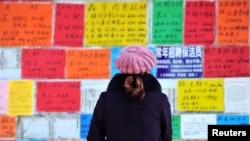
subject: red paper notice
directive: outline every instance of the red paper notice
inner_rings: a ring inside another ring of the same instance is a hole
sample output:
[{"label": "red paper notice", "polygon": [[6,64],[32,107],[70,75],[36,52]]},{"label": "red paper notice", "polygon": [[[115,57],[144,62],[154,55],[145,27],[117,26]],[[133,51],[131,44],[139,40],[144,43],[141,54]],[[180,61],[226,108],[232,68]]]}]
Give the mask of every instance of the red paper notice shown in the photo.
[{"label": "red paper notice", "polygon": [[54,44],[59,46],[78,47],[82,47],[83,45],[83,38],[84,12],[84,5],[82,4],[73,4],[58,3],[56,6],[55,26]]},{"label": "red paper notice", "polygon": [[34,48],[36,49],[30,48],[26,48],[22,50],[22,78],[64,78],[65,59],[66,55],[66,51],[62,49],[54,49]]},{"label": "red paper notice", "polygon": [[214,39],[215,15],[215,1],[186,1],[185,15],[184,34],[184,40],[185,44],[200,44],[211,45],[214,43]]},{"label": "red paper notice", "polygon": [[80,81],[38,81],[37,84],[37,97],[36,101],[37,105],[37,112],[78,112],[80,109]]},{"label": "red paper notice", "polygon": [[216,48],[218,47],[213,47],[205,48],[204,57],[204,77],[246,77],[250,76],[249,68],[249,47],[238,47],[234,46],[236,47],[222,47]]}]

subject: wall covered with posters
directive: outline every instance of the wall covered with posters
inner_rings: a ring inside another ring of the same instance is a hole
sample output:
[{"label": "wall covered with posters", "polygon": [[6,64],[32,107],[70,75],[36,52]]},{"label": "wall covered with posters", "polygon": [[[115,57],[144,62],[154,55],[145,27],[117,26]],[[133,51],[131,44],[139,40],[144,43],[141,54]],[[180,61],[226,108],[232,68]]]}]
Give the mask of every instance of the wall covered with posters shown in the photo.
[{"label": "wall covered with posters", "polygon": [[66,140],[85,140],[94,107],[101,91],[104,91],[111,77],[119,72],[115,66],[114,60],[125,45],[140,44],[153,50],[157,58],[157,65],[150,72],[156,76],[162,85],[163,90],[168,96],[171,103],[173,126],[173,140],[207,140],[207,124],[244,124],[249,125],[250,105],[250,83],[249,10],[250,4],[248,0],[139,0],[135,1],[83,0],[0,0],[0,141],[7,140],[29,141]]}]

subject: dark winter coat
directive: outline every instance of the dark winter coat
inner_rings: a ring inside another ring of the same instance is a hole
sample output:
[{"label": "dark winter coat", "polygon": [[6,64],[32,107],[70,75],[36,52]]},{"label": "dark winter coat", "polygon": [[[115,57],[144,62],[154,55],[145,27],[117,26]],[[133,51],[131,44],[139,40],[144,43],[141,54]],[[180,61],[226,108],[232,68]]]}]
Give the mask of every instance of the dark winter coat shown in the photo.
[{"label": "dark winter coat", "polygon": [[126,78],[126,74],[116,74],[111,80],[109,84],[106,92],[102,92],[98,100],[95,108],[93,114],[87,138],[88,141],[172,141],[172,133],[171,116],[170,105],[166,94],[161,92],[161,86],[155,77],[150,74],[141,75],[145,90],[145,98],[142,102],[138,98],[134,98],[126,92],[123,86]]}]

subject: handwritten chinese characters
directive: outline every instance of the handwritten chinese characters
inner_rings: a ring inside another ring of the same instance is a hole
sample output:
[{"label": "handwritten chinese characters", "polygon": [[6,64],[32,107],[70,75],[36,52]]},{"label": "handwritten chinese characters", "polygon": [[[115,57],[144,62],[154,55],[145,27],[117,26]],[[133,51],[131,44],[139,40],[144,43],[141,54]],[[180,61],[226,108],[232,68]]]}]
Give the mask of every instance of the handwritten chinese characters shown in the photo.
[{"label": "handwritten chinese characters", "polygon": [[190,77],[188,78],[201,77],[202,75],[202,61],[203,51],[201,47],[199,46],[187,46],[183,47],[179,46],[159,46],[156,48],[157,58],[157,77],[160,78],[185,78]]},{"label": "handwritten chinese characters", "polygon": [[147,42],[147,2],[90,2],[86,4],[86,14],[85,35],[85,39],[86,45],[101,45],[106,46],[111,45],[115,46],[116,45],[141,44],[146,44]]},{"label": "handwritten chinese characters", "polygon": [[64,72],[65,64],[66,50],[61,49],[33,48],[32,49],[28,48],[24,48],[22,51],[22,78],[64,78],[65,76]]},{"label": "handwritten chinese characters", "polygon": [[184,28],[184,42],[186,45],[189,44],[202,44],[206,45],[208,44],[210,45],[214,43],[214,39],[215,19],[215,11],[216,4],[215,6],[216,1],[186,1],[185,15]]},{"label": "handwritten chinese characters", "polygon": [[0,115],[0,138],[15,138],[16,136],[16,118],[11,116],[8,116]]},{"label": "handwritten chinese characters", "polygon": [[84,27],[84,5],[82,4],[72,4],[58,3],[56,4],[56,8],[55,27],[54,44],[60,46],[76,47],[80,47],[83,45],[84,39],[83,41]]},{"label": "handwritten chinese characters", "polygon": [[97,79],[104,78],[109,78],[110,74],[110,68],[109,70],[110,62],[110,49],[108,48],[102,49],[104,48],[100,49],[75,49],[67,50],[66,65],[66,78],[99,78]]},{"label": "handwritten chinese characters", "polygon": [[154,0],[153,3],[153,13],[152,20],[153,18],[152,25],[152,43],[161,44],[166,44],[164,43],[173,44],[180,44],[182,43],[182,39],[183,19],[183,0],[176,0],[172,1],[166,0]]},{"label": "handwritten chinese characters", "polygon": [[86,138],[88,133],[91,120],[92,116],[92,113],[88,114],[81,114],[80,117],[80,134],[81,138]]},{"label": "handwritten chinese characters", "polygon": [[226,0],[218,0],[218,15],[217,36],[217,40],[218,44],[225,45],[225,44],[230,45],[236,45],[240,44],[247,45],[248,43],[249,22],[249,0],[228,1]]},{"label": "handwritten chinese characters", "polygon": [[0,3],[0,45],[3,46],[30,46],[28,47],[35,46],[49,46],[51,45],[52,19],[52,4],[50,3],[43,3],[39,4],[33,3]]},{"label": "handwritten chinese characters", "polygon": [[217,117],[217,124],[220,125],[249,125],[249,117],[248,115],[244,115],[230,114],[218,114]]},{"label": "handwritten chinese characters", "polygon": [[36,105],[38,113],[39,112],[76,112],[80,110],[80,82],[78,81],[38,81],[37,84],[37,96],[36,101],[37,105]]},{"label": "handwritten chinese characters", "polygon": [[175,139],[180,139],[181,137],[181,132],[180,134],[181,127],[180,122],[181,118],[180,115],[172,115],[172,123],[173,131],[172,138]]},{"label": "handwritten chinese characters", "polygon": [[204,55],[204,77],[246,77],[250,76],[249,65],[249,47],[238,46],[229,46],[225,47],[213,47],[205,48]]},{"label": "handwritten chinese characters", "polygon": [[177,109],[180,111],[201,111],[203,112],[208,111],[212,112],[219,111],[223,111],[224,109],[224,91],[223,87],[224,87],[223,79],[190,79],[184,80],[186,79],[180,79],[182,80],[178,80],[177,89],[178,93],[177,98]]},{"label": "handwritten chinese characters", "polygon": [[8,96],[8,114],[11,115],[32,115],[33,113],[33,106],[34,88],[34,81],[32,80],[9,80],[8,83],[8,87],[9,91]]}]

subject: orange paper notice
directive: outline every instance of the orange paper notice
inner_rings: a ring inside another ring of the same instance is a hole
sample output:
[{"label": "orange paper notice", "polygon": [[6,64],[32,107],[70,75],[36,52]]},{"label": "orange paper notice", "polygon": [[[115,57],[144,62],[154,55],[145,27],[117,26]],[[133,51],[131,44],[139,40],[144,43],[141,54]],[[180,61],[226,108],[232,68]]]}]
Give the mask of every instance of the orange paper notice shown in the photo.
[{"label": "orange paper notice", "polygon": [[110,76],[110,51],[109,47],[104,49],[71,49],[67,51],[66,62],[66,77],[69,78],[109,78]]},{"label": "orange paper notice", "polygon": [[225,45],[231,45],[242,44],[247,45],[248,43],[248,35],[249,19],[248,21],[249,15],[249,0],[230,1],[228,0],[219,0],[218,11],[218,16],[217,39],[218,44]]},{"label": "orange paper notice", "polygon": [[0,115],[0,138],[15,138],[16,134],[16,119],[15,117],[9,116]]},{"label": "orange paper notice", "polygon": [[51,45],[52,17],[52,4],[50,3],[0,3],[0,46],[49,46]]}]

